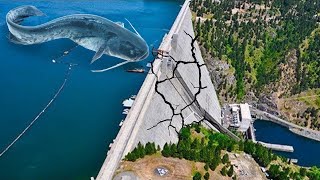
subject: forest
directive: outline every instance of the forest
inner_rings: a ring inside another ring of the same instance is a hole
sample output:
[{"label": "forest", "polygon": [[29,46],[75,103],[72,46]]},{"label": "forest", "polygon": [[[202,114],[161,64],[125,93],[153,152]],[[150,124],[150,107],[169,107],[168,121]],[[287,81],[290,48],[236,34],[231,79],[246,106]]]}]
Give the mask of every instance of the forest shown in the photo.
[{"label": "forest", "polygon": [[294,50],[297,61],[295,69],[295,73],[296,83],[294,84],[291,92],[286,92],[289,94],[296,94],[308,89],[316,88],[320,88],[320,30],[319,26],[320,12],[320,0],[309,0],[305,1],[297,0],[260,0],[230,1],[194,0],[189,4],[196,17],[194,20],[195,32],[200,35],[200,44],[212,57],[216,57],[229,63],[235,70],[235,74],[236,82],[235,87],[230,88],[238,100],[242,100],[248,90],[253,90],[258,92],[262,87],[278,80],[281,74],[279,65],[286,61],[286,56]]},{"label": "forest", "polygon": [[[204,175],[199,172],[194,173],[193,179],[209,179],[210,177],[208,171],[210,168],[213,172],[220,164],[224,165],[220,172],[224,176],[228,176],[234,179],[237,178],[234,172],[233,166],[230,162],[229,157],[227,152],[234,152],[239,153],[244,152],[252,156],[259,165],[263,167],[267,167],[267,173],[269,174],[269,178],[277,180],[296,179],[304,179],[307,177],[310,179],[320,179],[320,169],[313,167],[309,169],[298,167],[298,171],[288,166],[287,158],[276,155],[272,151],[257,143],[253,143],[252,141],[236,141],[226,135],[207,129],[202,126],[197,124],[193,124],[181,129],[179,135],[179,140],[177,144],[171,143],[167,143],[161,148],[150,142],[145,145],[139,144],[133,151],[128,153],[125,157],[125,160],[131,161],[135,161],[148,155],[151,155],[160,152],[162,156],[189,160],[196,162],[201,162],[205,163],[204,169],[207,171]],[[205,137],[200,138],[196,138],[192,135],[192,131],[198,133],[205,134]],[[274,163],[278,161],[282,163]]]}]

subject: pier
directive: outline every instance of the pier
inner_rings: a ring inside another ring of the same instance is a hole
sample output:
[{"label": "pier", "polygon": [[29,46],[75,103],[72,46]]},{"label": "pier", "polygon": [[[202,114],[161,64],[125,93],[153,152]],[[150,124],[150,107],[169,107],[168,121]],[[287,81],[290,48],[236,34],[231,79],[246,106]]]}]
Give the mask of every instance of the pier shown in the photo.
[{"label": "pier", "polygon": [[257,141],[257,143],[262,145],[263,146],[273,150],[287,152],[293,152],[294,150],[293,146],[285,145],[276,144],[266,143],[261,141]]},{"label": "pier", "polygon": [[276,144],[268,143],[260,141],[258,141],[256,140],[255,131],[254,126],[253,128],[253,123],[251,123],[247,132],[248,134],[248,139],[250,139],[255,143],[261,144],[263,146],[270,149],[277,151],[289,152],[293,152],[294,150],[293,146],[287,145]]}]

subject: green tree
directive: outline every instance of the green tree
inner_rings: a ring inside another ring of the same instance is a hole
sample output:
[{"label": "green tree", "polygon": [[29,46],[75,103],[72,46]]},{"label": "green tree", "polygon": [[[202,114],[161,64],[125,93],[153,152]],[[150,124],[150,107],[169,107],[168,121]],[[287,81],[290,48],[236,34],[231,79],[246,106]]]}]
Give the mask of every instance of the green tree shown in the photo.
[{"label": "green tree", "polygon": [[299,171],[301,176],[304,177],[305,177],[307,173],[307,169],[302,167],[301,167]]},{"label": "green tree", "polygon": [[145,147],[145,154],[148,155],[154,154],[156,151],[154,143],[152,143],[148,142]]},{"label": "green tree", "polygon": [[233,166],[234,165],[231,165],[227,173],[227,174],[230,178],[232,176],[234,171]]},{"label": "green tree", "polygon": [[191,134],[190,128],[186,127],[182,127],[184,128],[181,128],[179,135],[179,138],[182,140],[188,140],[190,138]]},{"label": "green tree", "polygon": [[201,180],[202,175],[201,174],[200,172],[196,172],[193,177],[193,180]]},{"label": "green tree", "polygon": [[145,147],[140,143],[142,142],[139,142],[137,148],[138,157],[141,158],[143,158],[145,156],[146,152],[145,151]]},{"label": "green tree", "polygon": [[207,171],[204,176],[204,178],[205,180],[209,180],[210,176],[210,175]]},{"label": "green tree", "polygon": [[164,157],[169,157],[170,155],[171,154],[169,145],[166,143],[165,144],[162,151],[161,152]]},{"label": "green tree", "polygon": [[227,174],[227,169],[225,165],[221,170],[221,172],[220,170],[221,175],[226,176]]},{"label": "green tree", "polygon": [[210,166],[206,163],[204,167],[205,170],[208,171],[209,167]]},{"label": "green tree", "polygon": [[137,158],[136,155],[130,152],[125,156],[125,158],[126,160],[134,162],[134,160],[135,162]]},{"label": "green tree", "polygon": [[229,163],[229,158],[228,154],[225,154],[222,159],[222,163],[224,164]]}]

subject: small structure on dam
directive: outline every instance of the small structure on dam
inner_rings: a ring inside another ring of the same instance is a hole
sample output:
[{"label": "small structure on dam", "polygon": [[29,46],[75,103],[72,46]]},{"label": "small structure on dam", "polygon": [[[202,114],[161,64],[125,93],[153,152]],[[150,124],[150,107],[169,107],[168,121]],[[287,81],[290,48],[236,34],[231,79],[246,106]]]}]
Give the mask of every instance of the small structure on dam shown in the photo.
[{"label": "small structure on dam", "polygon": [[178,140],[178,132],[183,125],[201,121],[207,126],[227,132],[221,125],[221,108],[213,85],[208,71],[204,63],[199,47],[196,41],[191,18],[192,16],[189,6],[189,2],[186,1],[178,15],[169,33],[163,39],[150,70],[140,90],[130,111],[119,132],[96,179],[112,179],[121,159],[140,142],[144,144],[148,142],[154,142],[162,147],[165,143],[169,142],[176,143]]}]

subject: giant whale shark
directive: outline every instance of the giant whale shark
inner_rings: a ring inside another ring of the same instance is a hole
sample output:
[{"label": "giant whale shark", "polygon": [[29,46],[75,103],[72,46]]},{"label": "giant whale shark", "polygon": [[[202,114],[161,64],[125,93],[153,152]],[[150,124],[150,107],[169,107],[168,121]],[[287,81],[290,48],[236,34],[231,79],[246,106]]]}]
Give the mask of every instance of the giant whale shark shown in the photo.
[{"label": "giant whale shark", "polygon": [[128,22],[135,32],[134,33],[123,27],[123,23],[119,23],[113,22],[105,18],[99,16],[88,14],[77,14],[64,16],[40,25],[32,26],[24,26],[20,24],[25,18],[32,16],[41,16],[46,15],[34,6],[27,5],[29,6],[20,6],[9,11],[6,16],[6,22],[10,32],[9,39],[16,44],[28,45],[37,44],[57,39],[66,38],[70,39],[81,46],[85,48],[96,52],[91,61],[92,64],[104,54],[125,60],[125,61],[107,69],[93,71],[96,72],[102,72],[119,66],[129,62],[134,62],[142,60],[148,57],[149,53],[149,47],[145,41],[136,30],[128,20]]}]

